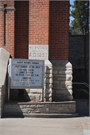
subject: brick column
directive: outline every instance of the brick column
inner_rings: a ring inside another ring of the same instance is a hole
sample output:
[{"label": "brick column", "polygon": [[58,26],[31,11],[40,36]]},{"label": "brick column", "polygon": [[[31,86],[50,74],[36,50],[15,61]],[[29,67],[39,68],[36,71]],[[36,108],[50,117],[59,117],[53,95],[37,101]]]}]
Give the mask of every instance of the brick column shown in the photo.
[{"label": "brick column", "polygon": [[49,37],[49,0],[30,0],[29,3],[29,46],[30,44],[33,45],[48,45]]},{"label": "brick column", "polygon": [[15,12],[14,5],[14,0],[10,1],[0,1],[0,47],[2,47],[8,51],[10,53],[13,58],[14,56],[14,10]]},{"label": "brick column", "polygon": [[69,43],[69,1],[56,1],[50,0],[50,11],[49,15],[50,13],[49,17],[50,15],[49,19],[50,17],[49,22],[50,20],[49,24],[50,22],[49,31],[49,54],[50,52],[49,56],[50,55],[49,59],[52,60],[68,60],[68,51],[69,45],[68,47]]}]

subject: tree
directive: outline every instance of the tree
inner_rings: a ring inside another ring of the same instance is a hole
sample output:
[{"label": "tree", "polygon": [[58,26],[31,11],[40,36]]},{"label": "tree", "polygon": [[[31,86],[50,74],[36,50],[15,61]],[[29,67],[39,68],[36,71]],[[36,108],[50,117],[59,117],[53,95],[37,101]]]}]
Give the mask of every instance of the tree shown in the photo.
[{"label": "tree", "polygon": [[81,34],[85,35],[89,33],[89,2],[87,1],[74,1],[74,5],[71,5],[72,8],[74,8],[71,12],[71,14],[70,14],[74,19],[71,24],[73,26],[70,26],[70,30],[74,33],[72,34]]}]

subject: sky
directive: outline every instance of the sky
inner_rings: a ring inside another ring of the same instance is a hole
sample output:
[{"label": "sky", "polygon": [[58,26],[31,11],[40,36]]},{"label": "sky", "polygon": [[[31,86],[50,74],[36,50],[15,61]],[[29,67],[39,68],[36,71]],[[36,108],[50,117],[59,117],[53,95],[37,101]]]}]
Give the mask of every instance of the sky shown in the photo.
[{"label": "sky", "polygon": [[[70,5],[73,5],[73,2],[76,0],[70,0]],[[71,21],[74,19],[71,15],[70,17],[70,23],[71,25]],[[72,9],[72,7],[70,7],[70,12]]]}]

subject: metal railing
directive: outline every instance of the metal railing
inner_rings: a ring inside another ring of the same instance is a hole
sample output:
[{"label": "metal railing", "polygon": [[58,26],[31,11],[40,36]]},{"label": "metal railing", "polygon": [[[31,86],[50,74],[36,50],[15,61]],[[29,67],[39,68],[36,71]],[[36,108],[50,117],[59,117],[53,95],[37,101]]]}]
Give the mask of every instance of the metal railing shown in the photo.
[{"label": "metal railing", "polygon": [[89,84],[88,84],[84,82],[73,82],[73,84],[82,84],[86,86],[88,88],[89,88]]},{"label": "metal railing", "polygon": [[89,95],[89,84],[88,84],[85,82],[74,82],[71,84],[82,85],[83,85],[88,88],[88,90],[80,88],[79,89],[77,88],[73,90],[76,90],[82,91]]},{"label": "metal railing", "polygon": [[75,91],[79,91],[77,90],[82,91],[89,95],[89,91],[88,93],[85,89],[75,89]]}]

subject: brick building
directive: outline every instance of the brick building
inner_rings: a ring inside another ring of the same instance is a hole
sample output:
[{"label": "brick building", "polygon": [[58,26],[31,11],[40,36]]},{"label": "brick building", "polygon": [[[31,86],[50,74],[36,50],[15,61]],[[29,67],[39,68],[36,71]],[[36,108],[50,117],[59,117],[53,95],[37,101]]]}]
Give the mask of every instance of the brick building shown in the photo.
[{"label": "brick building", "polygon": [[10,53],[12,58],[19,58],[28,59],[29,47],[29,45],[39,45],[43,46],[44,45],[48,45],[49,49],[49,60],[53,66],[53,89],[51,85],[51,87],[53,92],[53,97],[52,97],[54,101],[67,100],[72,100],[72,66],[69,61],[68,63],[69,35],[69,1],[63,1],[43,0],[37,0],[21,1],[17,1],[11,0],[13,1],[0,1],[0,48],[2,47]]},{"label": "brick building", "polygon": [[17,1],[11,0],[13,1],[0,1],[0,47],[2,47],[9,51],[12,57],[17,58],[28,58],[28,45],[30,44],[45,45],[49,45],[49,59],[52,60],[68,60],[68,45],[69,31],[68,33],[69,27],[69,1],[62,1],[42,0],[34,1],[36,0],[26,1]]}]

